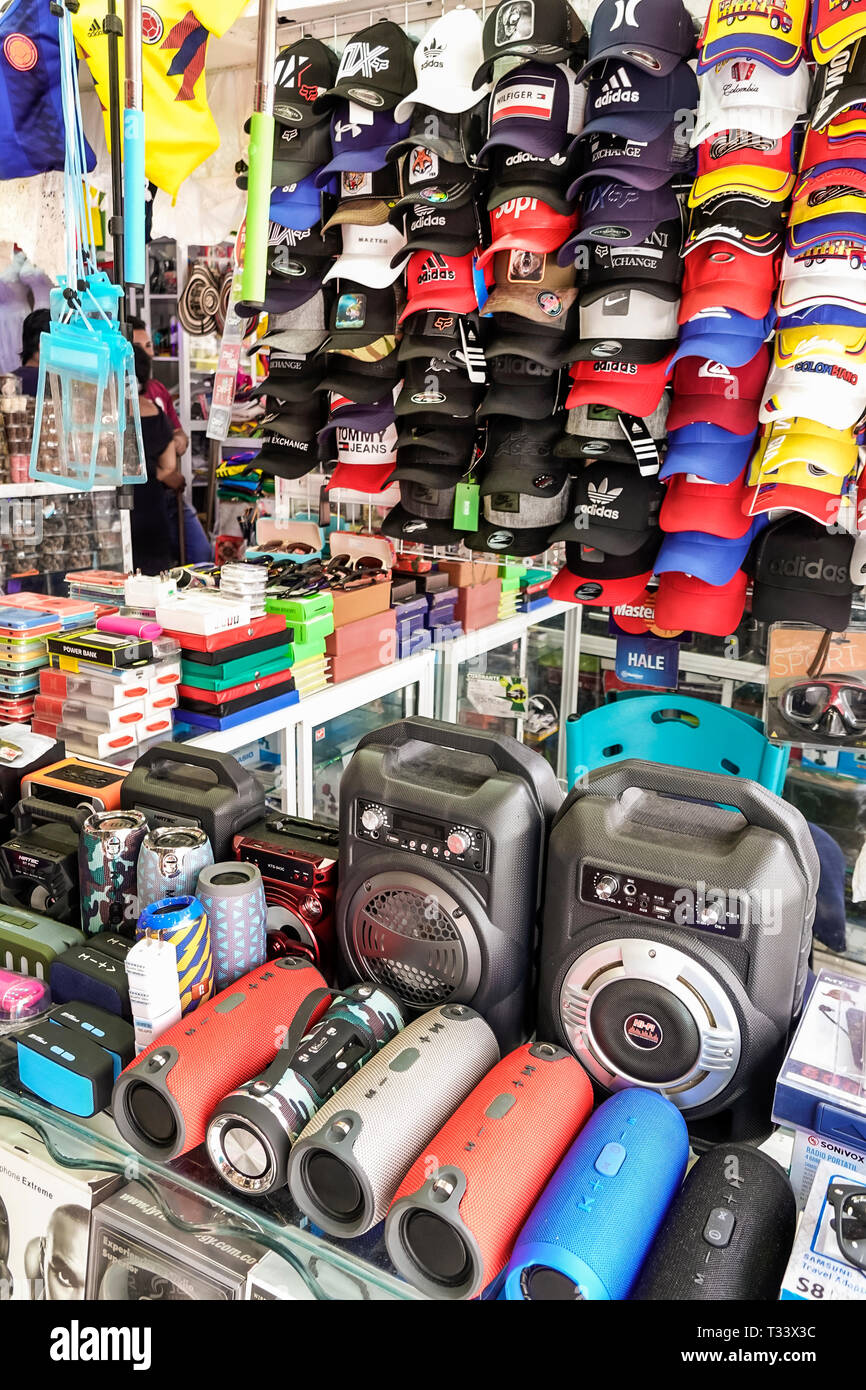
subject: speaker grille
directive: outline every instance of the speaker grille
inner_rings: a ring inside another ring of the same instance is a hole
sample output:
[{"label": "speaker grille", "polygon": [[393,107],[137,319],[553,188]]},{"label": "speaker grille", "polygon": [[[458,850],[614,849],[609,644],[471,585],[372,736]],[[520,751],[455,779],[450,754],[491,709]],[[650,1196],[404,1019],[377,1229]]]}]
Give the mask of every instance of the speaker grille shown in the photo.
[{"label": "speaker grille", "polygon": [[407,887],[382,887],[371,892],[359,903],[354,924],[354,948],[370,976],[412,1007],[425,1009],[449,1002],[465,976],[466,958],[461,932],[454,922],[453,912],[442,901],[441,893],[424,893]]}]

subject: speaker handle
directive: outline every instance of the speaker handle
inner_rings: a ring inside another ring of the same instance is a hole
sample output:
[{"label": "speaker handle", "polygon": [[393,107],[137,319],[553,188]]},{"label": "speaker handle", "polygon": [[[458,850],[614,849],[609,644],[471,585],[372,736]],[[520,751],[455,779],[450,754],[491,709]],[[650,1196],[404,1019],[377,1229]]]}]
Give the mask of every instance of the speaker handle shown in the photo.
[{"label": "speaker handle", "polygon": [[14,807],[13,815],[16,834],[28,833],[35,821],[62,823],[80,832],[92,812],[91,807],[68,807],[35,797],[26,797]]},{"label": "speaker handle", "polygon": [[224,755],[216,754],[211,750],[188,744],[164,743],[146,750],[136,761],[133,770],[142,768],[168,775],[172,764],[180,765],[191,764],[213,774],[215,784],[227,787],[240,794],[243,790],[249,775],[234,759],[225,760]]},{"label": "speaker handle", "polygon": [[275,1084],[286,1071],[287,1062],[295,1053],[301,1041],[305,1035],[320,1004],[327,999],[331,999],[336,991],[327,988],[310,991],[303,1001],[288,1030],[284,1039],[273,1060],[262,1075],[261,1080],[270,1085]]},{"label": "speaker handle", "polygon": [[660,763],[630,759],[592,771],[572,788],[555,820],[560,819],[575,801],[586,795],[610,796],[618,799],[630,788],[654,792],[686,801],[734,808],[753,826],[776,833],[790,845],[812,893],[817,889],[819,870],[818,856],[807,823],[799,810],[751,779],[719,773],[691,773]]},{"label": "speaker handle", "polygon": [[422,716],[411,716],[364,735],[357,745],[356,751],[366,746],[403,744],[414,741],[488,757],[497,770],[517,776],[527,782],[547,825],[560,806],[562,794],[553,769],[539,754],[527,748],[513,737],[446,723]]}]

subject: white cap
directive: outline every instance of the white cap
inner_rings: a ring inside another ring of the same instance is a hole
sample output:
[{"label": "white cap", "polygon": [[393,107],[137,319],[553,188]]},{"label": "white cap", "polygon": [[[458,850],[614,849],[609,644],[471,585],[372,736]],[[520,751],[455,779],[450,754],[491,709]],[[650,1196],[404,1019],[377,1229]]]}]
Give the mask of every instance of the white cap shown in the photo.
[{"label": "white cap", "polygon": [[792,72],[784,74],[753,58],[733,58],[718,63],[702,76],[699,106],[690,144],[694,147],[709,137],[727,129],[743,129],[772,140],[778,140],[792,129],[798,116],[808,109],[810,83],[808,67],[804,57]]},{"label": "white cap", "polygon": [[580,339],[612,338],[620,340],[642,339],[659,340],[676,339],[679,331],[678,318],[679,300],[663,302],[649,291],[611,285],[587,302],[585,295],[580,299]]},{"label": "white cap", "polygon": [[406,238],[403,231],[387,223],[379,226],[368,227],[355,224],[346,224],[343,228],[343,250],[323,278],[322,284],[337,278],[349,279],[370,288],[383,288],[393,283],[402,273],[403,265],[402,261],[395,269],[391,264],[391,259],[405,246]]},{"label": "white cap", "polygon": [[399,101],[394,110],[394,118],[399,124],[410,118],[413,107],[418,104],[449,114],[459,114],[474,107],[489,89],[489,83],[473,89],[471,80],[484,61],[482,21],[476,12],[467,8],[459,8],[443,15],[433,24],[415,49],[414,62],[417,81],[415,89]]},{"label": "white cap", "polygon": [[397,424],[390,424],[382,431],[370,433],[346,426],[339,426],[336,431],[336,445],[338,462],[345,464],[381,466],[387,463],[396,463],[397,435]]},{"label": "white cap", "polygon": [[855,362],[847,362],[844,367],[818,358],[800,358],[796,367],[774,365],[767,381],[758,417],[763,423],[799,416],[839,429],[850,429],[859,419],[866,407],[866,367]]},{"label": "white cap", "polygon": [[[837,267],[825,267],[814,263],[809,269],[812,273],[799,272],[786,278],[783,273],[776,300],[776,309],[779,316],[787,320],[801,311],[806,311],[826,305],[834,305],[866,313],[866,273],[852,269],[847,273],[839,271]],[[791,322],[790,327],[799,326]],[[838,273],[832,274],[834,268]]]}]

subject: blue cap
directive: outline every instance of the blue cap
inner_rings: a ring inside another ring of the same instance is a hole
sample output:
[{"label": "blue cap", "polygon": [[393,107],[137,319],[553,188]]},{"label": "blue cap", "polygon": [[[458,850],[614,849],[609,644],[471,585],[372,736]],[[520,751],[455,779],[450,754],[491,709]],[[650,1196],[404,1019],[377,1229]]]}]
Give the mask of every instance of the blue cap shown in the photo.
[{"label": "blue cap", "polygon": [[766,516],[754,517],[752,524],[742,537],[737,539],[726,539],[699,532],[683,532],[666,534],[654,567],[656,574],[672,571],[689,574],[713,586],[727,585],[741,567],[753,539],[767,524]]},{"label": "blue cap", "polygon": [[760,346],[772,332],[776,319],[775,309],[771,308],[763,319],[753,319],[740,312],[721,306],[714,306],[701,311],[681,327],[679,345],[668,363],[668,373],[672,370],[677,361],[685,357],[698,356],[722,362],[731,367],[741,366],[752,359]]},{"label": "blue cap", "polygon": [[663,77],[655,71],[650,72],[626,62],[618,64],[613,59],[589,78],[586,105],[586,121],[581,133],[585,135],[598,131],[608,132],[643,141],[658,138],[679,112],[692,112],[698,104],[698,85],[696,76],[687,62],[680,62]]},{"label": "blue cap", "polygon": [[705,442],[697,438],[684,438],[697,428],[716,429],[721,435],[727,433],[712,426],[695,427],[689,426],[669,433],[667,454],[659,473],[659,480],[664,481],[677,474],[693,474],[708,481],[724,485],[734,481],[748,464],[754,448],[755,431],[743,436],[727,435],[727,442]]},{"label": "blue cap", "polygon": [[778,331],[823,325],[866,327],[866,304],[859,306],[844,306],[833,303],[823,303],[785,313],[778,321]]},{"label": "blue cap", "polygon": [[315,175],[311,174],[296,183],[272,189],[269,216],[270,221],[287,228],[298,231],[307,231],[321,220],[321,191],[332,193],[337,190],[333,179],[322,188],[315,183]]},{"label": "blue cap", "polygon": [[341,102],[332,116],[330,126],[332,160],[315,175],[316,185],[321,188],[335,172],[346,170],[361,172],[373,172],[385,167],[389,148],[407,135],[411,124],[410,120],[398,124],[391,110],[362,111],[363,122],[357,120],[358,111],[350,104]]}]

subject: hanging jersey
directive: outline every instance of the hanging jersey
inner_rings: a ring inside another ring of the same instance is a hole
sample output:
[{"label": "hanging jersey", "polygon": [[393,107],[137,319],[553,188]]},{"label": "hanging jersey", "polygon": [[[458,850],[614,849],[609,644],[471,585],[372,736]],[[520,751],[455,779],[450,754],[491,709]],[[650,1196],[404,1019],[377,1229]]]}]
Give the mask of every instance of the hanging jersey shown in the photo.
[{"label": "hanging jersey", "polygon": [[[219,133],[207,103],[204,71],[208,38],[213,34],[221,37],[245,8],[246,0],[157,0],[142,5],[142,42],[143,96],[145,119],[145,169],[148,179],[174,197],[182,181],[219,146]],[[73,19],[73,30],[80,50],[88,64],[106,115],[106,139],[110,141],[107,115],[108,97],[108,41],[101,28],[106,0],[82,0]]]},{"label": "hanging jersey", "polygon": [[[64,167],[65,133],[61,101],[61,78],[58,18],[52,14],[47,0],[14,0],[0,17],[0,181],[31,176]],[[86,150],[89,170],[95,166],[95,158],[88,145]]]}]

